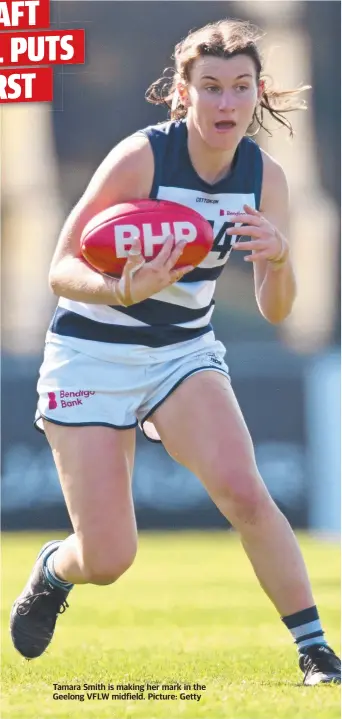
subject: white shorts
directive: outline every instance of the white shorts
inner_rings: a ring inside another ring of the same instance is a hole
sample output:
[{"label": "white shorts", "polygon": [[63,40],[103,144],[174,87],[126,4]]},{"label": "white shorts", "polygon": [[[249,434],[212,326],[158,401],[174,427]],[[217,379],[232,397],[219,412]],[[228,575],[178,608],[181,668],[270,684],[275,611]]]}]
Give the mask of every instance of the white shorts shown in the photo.
[{"label": "white shorts", "polygon": [[224,359],[226,350],[221,342],[215,339],[212,331],[194,340],[159,348],[130,345],[115,345],[56,335],[49,332],[37,387],[39,398],[35,421],[36,428],[44,432],[42,417],[57,424],[75,426],[99,425],[122,429],[134,428],[139,424],[147,438],[156,441],[160,440],[152,422],[147,420],[164,401],[186,378],[195,373],[206,370],[218,371],[229,378],[229,371]]}]

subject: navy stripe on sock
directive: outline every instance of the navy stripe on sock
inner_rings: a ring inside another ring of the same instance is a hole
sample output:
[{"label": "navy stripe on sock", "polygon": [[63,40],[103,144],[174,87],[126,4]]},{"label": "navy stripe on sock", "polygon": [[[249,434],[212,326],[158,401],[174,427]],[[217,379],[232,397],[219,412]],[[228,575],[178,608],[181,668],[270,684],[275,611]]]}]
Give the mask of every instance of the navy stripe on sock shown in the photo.
[{"label": "navy stripe on sock", "polygon": [[299,626],[303,624],[311,622],[319,619],[318,611],[316,605],[288,616],[282,617],[282,620],[289,630]]},{"label": "navy stripe on sock", "polygon": [[299,644],[304,641],[308,639],[314,638],[320,636],[322,636],[323,638],[324,632],[322,631],[316,631],[316,632],[298,637],[298,639],[294,642],[297,644]]}]

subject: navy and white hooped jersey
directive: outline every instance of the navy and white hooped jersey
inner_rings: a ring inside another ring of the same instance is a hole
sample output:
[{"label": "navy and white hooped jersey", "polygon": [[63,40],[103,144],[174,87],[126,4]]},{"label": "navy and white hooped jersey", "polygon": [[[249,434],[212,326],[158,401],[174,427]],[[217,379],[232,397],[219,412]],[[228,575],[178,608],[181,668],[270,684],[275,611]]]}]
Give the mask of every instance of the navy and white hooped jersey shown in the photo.
[{"label": "navy and white hooped jersey", "polygon": [[83,303],[61,298],[49,329],[54,334],[107,343],[141,345],[147,347],[161,347],[197,338],[212,330],[210,322],[215,303],[213,298],[216,282],[224,267],[236,238],[226,235],[226,230],[233,225],[228,221],[231,214],[242,212],[245,202],[259,210],[262,181],[262,158],[260,149],[254,141],[245,137],[238,146],[232,169],[227,176],[212,186],[199,177],[192,165],[187,148],[187,128],[185,120],[162,123],[139,131],[148,137],[154,154],[155,168],[153,185],[150,194],[150,198],[168,200],[188,206],[203,215],[213,226],[215,240],[212,250],[200,265],[177,282],[144,301],[127,308]]}]

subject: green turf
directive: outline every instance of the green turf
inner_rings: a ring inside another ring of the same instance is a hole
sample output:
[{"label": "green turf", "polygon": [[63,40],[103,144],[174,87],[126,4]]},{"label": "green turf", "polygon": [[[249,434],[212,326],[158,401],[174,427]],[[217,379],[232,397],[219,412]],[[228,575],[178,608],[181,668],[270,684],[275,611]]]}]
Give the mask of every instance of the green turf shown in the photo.
[{"label": "green turf", "polygon": [[[70,609],[60,618],[53,644],[43,657],[28,663],[12,649],[7,628],[10,605],[23,586],[36,554],[43,542],[52,537],[44,535],[4,535],[2,544],[3,564],[3,590],[2,613],[3,635],[3,719],[36,719],[48,717],[59,719],[183,718],[278,719],[334,719],[340,716],[340,688],[331,686],[303,687],[292,640],[274,609],[259,587],[236,537],[228,532],[215,533],[143,534],[140,538],[140,549],[135,565],[117,584],[110,587],[83,586],[75,588],[70,597]],[[301,535],[300,540],[307,562],[328,640],[337,649],[339,645],[340,598],[339,545]],[[200,683],[206,690],[187,690],[185,694],[201,694],[200,700],[180,699],[179,689],[162,692],[177,695],[175,700],[148,699],[146,689],[143,700],[111,700],[112,690],[109,700],[53,700],[53,684],[147,684]]]}]

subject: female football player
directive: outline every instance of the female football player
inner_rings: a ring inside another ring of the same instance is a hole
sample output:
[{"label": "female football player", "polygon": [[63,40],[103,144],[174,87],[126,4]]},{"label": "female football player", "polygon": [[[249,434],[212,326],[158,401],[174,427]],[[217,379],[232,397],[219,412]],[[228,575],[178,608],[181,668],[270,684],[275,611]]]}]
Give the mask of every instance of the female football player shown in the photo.
[{"label": "female football player", "polygon": [[[26,658],[40,657],[51,641],[58,615],[68,606],[66,599],[74,584],[106,585],[115,582],[131,565],[136,554],[137,534],[131,487],[137,422],[150,438],[160,439],[170,456],[197,475],[215,504],[237,531],[260,584],[276,608],[297,645],[305,684],[340,682],[340,661],[326,642],[300,549],[289,523],[272,500],[257,469],[251,438],[231,387],[222,344],[216,340],[210,323],[216,281],[232,251],[248,251],[245,260],[253,265],[256,302],[263,316],[271,323],[281,323],[290,313],[297,292],[288,237],[289,190],[282,167],[249,137],[254,125],[262,125],[267,114],[292,131],[284,112],[302,107],[297,91],[280,92],[269,89],[263,76],[256,29],[245,22],[224,20],[190,33],[175,49],[175,74],[168,88],[162,79],[153,84],[147,94],[148,101],[166,104],[171,110],[171,120],[135,133],[115,147],[101,165],[63,227],[51,265],[49,284],[60,301],[50,326],[38,386],[37,426],[45,432],[55,461],[74,533],[63,541],[50,541],[41,549],[27,584],[10,613],[13,645]],[[176,201],[195,209],[213,223],[215,240],[211,253],[198,268],[174,269],[185,245],[168,238],[155,260],[145,262],[136,239],[120,280],[93,271],[80,256],[80,236],[87,222],[103,209],[121,202],[152,197]]]}]

